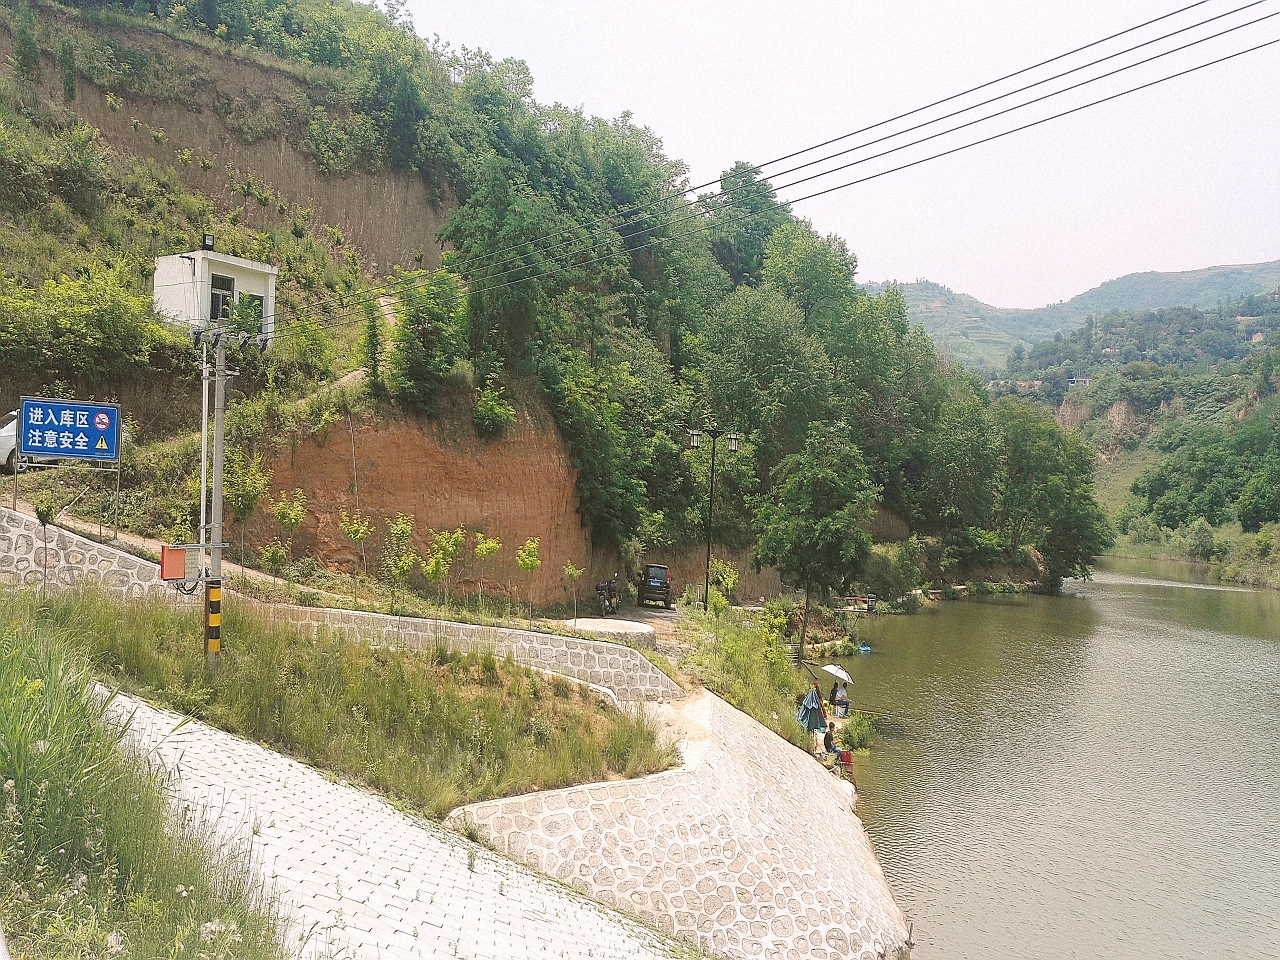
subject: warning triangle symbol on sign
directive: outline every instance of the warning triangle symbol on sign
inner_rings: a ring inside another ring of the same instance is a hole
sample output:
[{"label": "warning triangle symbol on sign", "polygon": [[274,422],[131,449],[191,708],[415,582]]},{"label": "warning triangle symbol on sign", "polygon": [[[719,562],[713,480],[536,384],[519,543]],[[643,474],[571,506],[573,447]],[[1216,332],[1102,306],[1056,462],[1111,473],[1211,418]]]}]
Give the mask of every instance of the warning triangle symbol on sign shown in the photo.
[{"label": "warning triangle symbol on sign", "polygon": [[99,439],[95,445],[95,449],[101,450],[105,450],[109,449],[108,444],[104,436],[100,436]]}]

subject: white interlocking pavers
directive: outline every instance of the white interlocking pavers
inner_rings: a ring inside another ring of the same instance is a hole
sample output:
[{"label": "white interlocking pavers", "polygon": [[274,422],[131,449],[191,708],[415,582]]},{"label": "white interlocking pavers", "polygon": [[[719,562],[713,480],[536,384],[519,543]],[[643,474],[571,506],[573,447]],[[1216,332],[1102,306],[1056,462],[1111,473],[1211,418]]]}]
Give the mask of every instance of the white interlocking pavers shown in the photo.
[{"label": "white interlocking pavers", "polygon": [[112,717],[128,721],[129,738],[136,748],[150,752],[174,777],[174,799],[209,817],[226,836],[252,836],[261,875],[295,919],[288,946],[297,957],[331,956],[364,960],[449,957],[502,960],[526,958],[658,958],[680,953],[684,945],[438,826],[407,815],[365,791],[330,780],[313,769],[253,743],[122,696],[112,702]]}]

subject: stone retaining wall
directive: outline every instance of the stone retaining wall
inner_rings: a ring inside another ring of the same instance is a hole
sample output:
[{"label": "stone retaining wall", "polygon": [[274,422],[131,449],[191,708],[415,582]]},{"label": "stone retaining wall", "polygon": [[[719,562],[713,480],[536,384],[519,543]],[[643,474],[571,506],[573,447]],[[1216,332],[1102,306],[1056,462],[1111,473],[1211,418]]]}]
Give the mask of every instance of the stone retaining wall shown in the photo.
[{"label": "stone retaining wall", "polygon": [[323,629],[347,633],[367,642],[420,647],[443,645],[455,650],[491,652],[500,657],[510,656],[519,663],[608,688],[622,701],[660,701],[684,698],[684,690],[635,649],[605,641],[454,622],[392,616],[348,610],[263,604],[275,618],[285,620],[316,633]]},{"label": "stone retaining wall", "polygon": [[[259,608],[267,615],[315,632],[325,628],[344,632],[363,641],[423,647],[441,645],[464,651],[489,651],[531,667],[563,675],[611,690],[619,701],[659,701],[683,698],[684,691],[635,649],[608,642],[502,628],[335,609],[262,603],[240,599]],[[30,517],[0,507],[0,585],[39,587],[47,570],[49,587],[71,587],[93,582],[126,599],[151,595],[176,603],[187,599],[160,579],[158,565],[50,525],[46,550],[42,525]]]},{"label": "stone retaining wall", "polygon": [[909,931],[855,810],[852,784],[836,779],[811,757],[705,690],[698,701],[687,701],[682,713],[702,738],[681,742],[686,766],[642,779],[586,785],[471,804],[454,811],[446,822],[480,832],[496,849],[583,891],[604,904],[630,912],[663,931],[693,940],[703,951],[738,960],[905,960]]},{"label": "stone retaining wall", "polygon": [[179,595],[160,579],[158,565],[98,543],[51,524],[46,531],[34,518],[0,507],[0,585],[37,587],[47,582],[50,587],[68,587],[94,583],[126,599],[156,594],[171,599]]}]

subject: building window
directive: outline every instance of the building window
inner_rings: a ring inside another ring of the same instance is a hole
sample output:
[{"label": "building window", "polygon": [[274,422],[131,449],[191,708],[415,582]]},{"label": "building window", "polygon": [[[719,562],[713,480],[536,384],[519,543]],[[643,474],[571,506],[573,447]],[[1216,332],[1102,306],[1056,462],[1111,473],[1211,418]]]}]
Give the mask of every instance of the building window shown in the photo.
[{"label": "building window", "polygon": [[252,294],[244,294],[241,298],[241,309],[251,309],[253,318],[257,320],[259,329],[261,329],[265,311],[265,300],[263,296]]},{"label": "building window", "polygon": [[235,283],[233,278],[221,276],[214,274],[211,279],[211,295],[210,320],[218,320],[230,317],[234,308],[235,298]]}]

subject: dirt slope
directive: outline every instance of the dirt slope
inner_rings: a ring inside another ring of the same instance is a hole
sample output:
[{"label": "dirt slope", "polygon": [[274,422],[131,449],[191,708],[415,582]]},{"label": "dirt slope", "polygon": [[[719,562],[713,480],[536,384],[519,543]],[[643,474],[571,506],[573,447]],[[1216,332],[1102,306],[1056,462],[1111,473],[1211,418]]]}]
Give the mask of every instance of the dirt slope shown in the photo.
[{"label": "dirt slope", "polygon": [[[426,530],[466,526],[471,533],[482,531],[503,541],[502,551],[482,566],[475,556],[472,536],[450,579],[451,590],[474,590],[483,576],[485,592],[512,592],[523,600],[531,583],[538,603],[562,602],[570,595],[562,572],[567,559],[589,570],[579,582],[580,598],[617,563],[603,554],[590,563],[589,532],[580,525],[575,491],[576,475],[558,431],[544,410],[525,408],[514,431],[494,443],[480,440],[469,430],[457,427],[459,415],[436,422],[412,419],[340,422],[273,462],[272,495],[300,487],[308,497],[307,517],[295,535],[296,553],[311,553],[327,564],[347,570],[357,555],[338,524],[340,511],[355,509],[357,480],[361,507],[379,526],[369,545],[370,562],[380,555],[384,520],[400,512],[415,516],[419,553]],[[529,537],[539,537],[542,566],[533,579],[518,568],[514,550]],[[283,533],[267,513],[260,508],[247,525],[249,543],[261,543]]]}]

